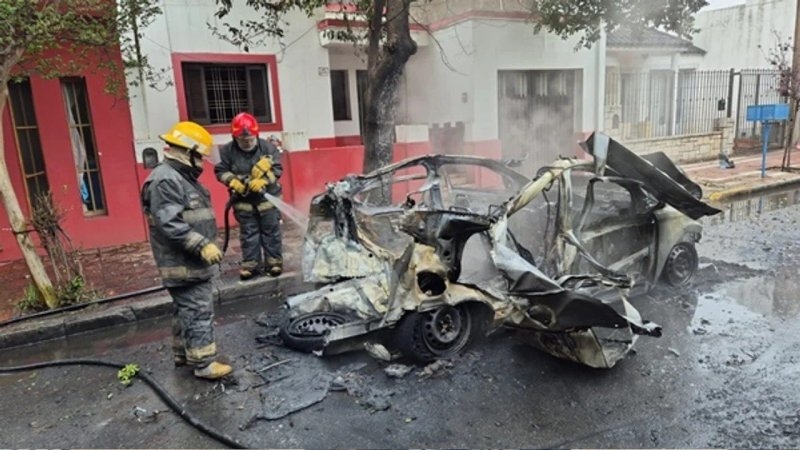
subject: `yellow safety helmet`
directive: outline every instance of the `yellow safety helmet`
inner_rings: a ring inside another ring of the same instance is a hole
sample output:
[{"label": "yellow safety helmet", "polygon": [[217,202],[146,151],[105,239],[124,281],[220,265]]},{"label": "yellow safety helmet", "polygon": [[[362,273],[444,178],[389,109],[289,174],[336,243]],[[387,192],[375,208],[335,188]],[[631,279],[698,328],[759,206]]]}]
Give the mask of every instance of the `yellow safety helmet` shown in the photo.
[{"label": "yellow safety helmet", "polygon": [[195,151],[203,156],[207,157],[211,155],[213,139],[210,133],[203,127],[195,122],[187,121],[183,121],[175,124],[168,133],[160,135],[160,138],[168,144],[186,149]]}]

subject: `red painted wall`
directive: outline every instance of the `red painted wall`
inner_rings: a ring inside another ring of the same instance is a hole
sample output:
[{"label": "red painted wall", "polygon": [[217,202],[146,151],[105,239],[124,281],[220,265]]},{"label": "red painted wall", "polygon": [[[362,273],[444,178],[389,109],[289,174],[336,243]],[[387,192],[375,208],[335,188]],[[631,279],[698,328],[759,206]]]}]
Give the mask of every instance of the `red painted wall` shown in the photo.
[{"label": "red painted wall", "polygon": [[292,204],[304,213],[308,213],[311,197],[324,191],[326,183],[337,181],[349,174],[362,172],[363,164],[363,146],[352,146],[284,153],[284,165],[288,159],[289,176],[283,185]]},{"label": "red painted wall", "polygon": [[[142,241],[146,239],[141,211],[138,205],[139,200],[136,164],[132,145],[133,134],[128,102],[104,94],[105,81],[102,76],[89,74],[85,78],[106,203],[107,216],[85,217],[83,213],[68,125],[60,81],[31,77],[31,84],[34,104],[48,180],[55,201],[66,211],[63,226],[77,248],[94,248]],[[10,110],[6,108],[3,113],[4,151],[12,182],[27,216],[28,208]],[[21,254],[9,227],[5,210],[0,207],[0,261],[19,259]]]},{"label": "red painted wall", "polygon": [[[130,123],[127,106],[123,110],[98,97],[103,87],[94,80],[89,84],[91,105],[99,149],[109,212],[107,217],[83,218],[73,166],[70,144],[65,134],[67,129],[65,113],[62,106],[55,104],[61,101],[60,88],[57,81],[38,80],[34,86],[34,99],[38,110],[50,111],[53,117],[41,117],[40,128],[49,130],[42,137],[50,182],[58,200],[70,207],[66,229],[79,246],[93,248],[147,240],[146,227],[139,205],[139,188],[150,172],[135,162],[132,149],[118,142],[132,142]],[[364,146],[354,145],[283,153],[284,173],[281,180],[284,190],[283,199],[304,213],[308,213],[311,198],[324,191],[326,183],[337,181],[349,174],[362,172]],[[224,225],[224,208],[228,198],[227,189],[214,178],[213,167],[208,163],[200,180],[210,190],[219,227]],[[6,111],[2,119],[6,136],[6,155],[14,184],[21,190],[22,178],[13,138],[10,117]],[[498,158],[501,154],[500,141],[466,142],[462,153]],[[393,161],[432,153],[429,142],[395,144]],[[4,249],[0,254],[0,261],[21,258],[4,214],[0,219],[3,230],[0,236]],[[419,188],[423,180],[413,180],[396,184],[393,190],[397,201],[402,201],[406,192]],[[475,174],[475,182],[482,186],[491,187],[500,181],[487,178],[481,171]],[[235,227],[235,220],[231,213],[230,224]],[[118,133],[124,136],[117,140]]]}]

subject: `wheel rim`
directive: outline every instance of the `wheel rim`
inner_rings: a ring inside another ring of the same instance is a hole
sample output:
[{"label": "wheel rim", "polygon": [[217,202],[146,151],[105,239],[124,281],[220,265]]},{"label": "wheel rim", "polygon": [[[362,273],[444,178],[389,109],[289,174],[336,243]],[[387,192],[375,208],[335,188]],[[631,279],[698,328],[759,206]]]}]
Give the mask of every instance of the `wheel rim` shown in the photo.
[{"label": "wheel rim", "polygon": [[331,328],[345,323],[345,318],[339,314],[327,313],[314,313],[296,318],[289,327],[289,333],[300,336],[323,336],[329,332]]},{"label": "wheel rim", "polygon": [[471,321],[467,309],[462,307],[445,306],[426,313],[424,317],[423,330],[423,341],[427,349],[438,356],[447,355],[458,351],[467,343],[471,330]]},{"label": "wheel rim", "polygon": [[686,284],[693,276],[697,266],[697,255],[693,248],[688,244],[677,244],[669,253],[667,261],[667,275],[671,284],[678,286]]}]

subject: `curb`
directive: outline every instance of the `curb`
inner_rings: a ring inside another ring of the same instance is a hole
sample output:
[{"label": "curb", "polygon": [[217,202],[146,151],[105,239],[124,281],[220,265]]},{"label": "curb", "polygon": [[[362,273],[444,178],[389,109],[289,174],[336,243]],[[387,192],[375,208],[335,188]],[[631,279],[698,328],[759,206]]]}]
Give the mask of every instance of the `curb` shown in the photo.
[{"label": "curb", "polygon": [[[95,305],[76,311],[69,311],[39,320],[34,319],[9,325],[0,336],[0,349],[4,349],[41,342],[47,340],[61,338],[74,334],[98,330],[103,328],[155,318],[172,314],[172,301],[170,296],[165,294],[158,297],[132,301],[122,305],[105,304]],[[220,305],[257,298],[277,301],[281,297],[293,295],[314,289],[313,284],[303,282],[301,274],[294,272],[287,272],[276,278],[261,277],[244,282],[227,282],[214,281],[214,293],[215,309],[219,309]]]},{"label": "curb", "polygon": [[800,177],[789,178],[791,179],[782,180],[777,182],[752,186],[743,186],[726,189],[719,191],[713,192],[705,198],[710,202],[714,202],[718,203],[736,197],[748,195],[782,188],[791,187],[795,185],[800,185]]}]

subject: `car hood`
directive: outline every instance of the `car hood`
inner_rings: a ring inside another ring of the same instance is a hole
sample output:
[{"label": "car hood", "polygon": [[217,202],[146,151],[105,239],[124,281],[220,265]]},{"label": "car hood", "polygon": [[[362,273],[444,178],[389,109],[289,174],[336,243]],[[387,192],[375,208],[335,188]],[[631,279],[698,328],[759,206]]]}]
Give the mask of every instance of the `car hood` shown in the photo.
[{"label": "car hood", "polygon": [[595,158],[595,169],[598,175],[603,175],[607,169],[620,176],[641,182],[644,188],[657,199],[670,205],[695,220],[705,216],[716,215],[722,211],[713,207],[695,197],[692,192],[702,193],[700,186],[693,182],[665,155],[657,153],[643,156],[638,155],[617,141],[602,133],[594,132],[585,141],[581,142],[581,147]]}]

